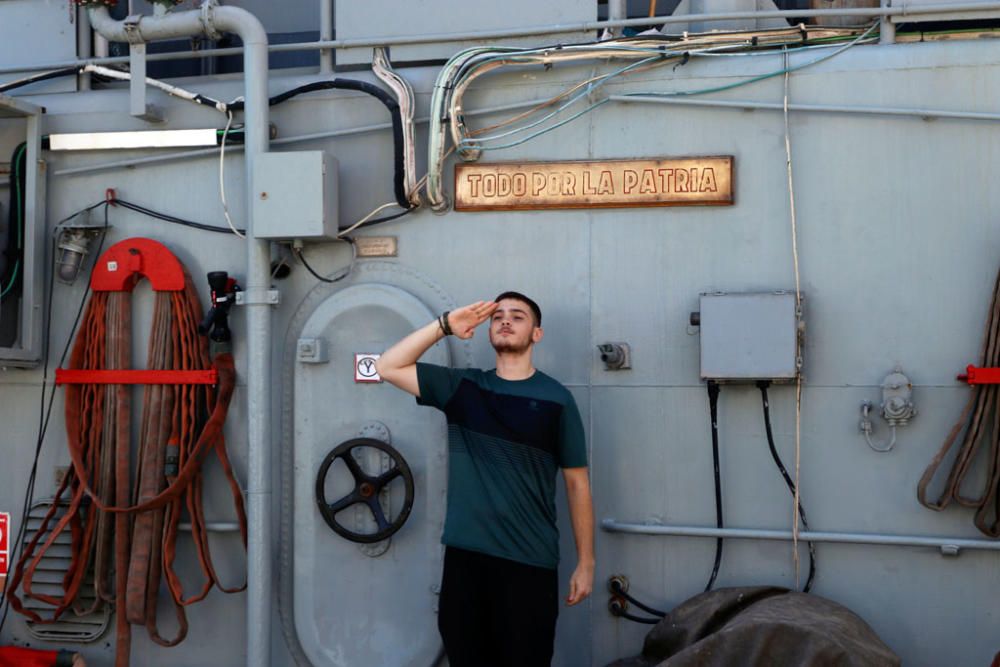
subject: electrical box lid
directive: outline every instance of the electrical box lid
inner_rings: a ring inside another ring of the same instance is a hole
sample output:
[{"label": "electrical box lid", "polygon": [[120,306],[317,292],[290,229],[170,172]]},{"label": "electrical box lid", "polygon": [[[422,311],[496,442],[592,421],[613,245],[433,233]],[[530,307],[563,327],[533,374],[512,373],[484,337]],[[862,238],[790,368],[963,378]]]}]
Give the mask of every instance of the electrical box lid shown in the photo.
[{"label": "electrical box lid", "polygon": [[256,157],[253,176],[254,198],[254,233],[257,238],[277,240],[334,240],[338,230],[338,161],[324,151],[298,151],[294,152],[270,152]]},{"label": "electrical box lid", "polygon": [[790,381],[796,377],[800,368],[799,338],[801,315],[797,306],[795,293],[779,291],[764,293],[708,293],[700,296],[701,379],[723,382],[745,382],[761,380]]}]

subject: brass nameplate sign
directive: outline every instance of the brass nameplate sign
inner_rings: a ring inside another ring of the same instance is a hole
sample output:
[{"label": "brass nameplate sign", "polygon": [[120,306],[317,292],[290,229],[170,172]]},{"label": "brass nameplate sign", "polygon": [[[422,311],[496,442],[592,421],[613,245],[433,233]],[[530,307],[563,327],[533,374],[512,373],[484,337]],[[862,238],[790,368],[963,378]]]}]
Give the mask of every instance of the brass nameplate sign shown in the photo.
[{"label": "brass nameplate sign", "polygon": [[702,205],[733,205],[733,156],[714,156],[710,157],[671,158],[656,160],[626,160],[535,163],[460,164],[455,167],[455,209],[461,211],[572,208],[632,207]]},{"label": "brass nameplate sign", "polygon": [[396,236],[388,236],[384,237],[355,237],[355,247],[358,257],[396,257],[398,254],[398,241]]}]

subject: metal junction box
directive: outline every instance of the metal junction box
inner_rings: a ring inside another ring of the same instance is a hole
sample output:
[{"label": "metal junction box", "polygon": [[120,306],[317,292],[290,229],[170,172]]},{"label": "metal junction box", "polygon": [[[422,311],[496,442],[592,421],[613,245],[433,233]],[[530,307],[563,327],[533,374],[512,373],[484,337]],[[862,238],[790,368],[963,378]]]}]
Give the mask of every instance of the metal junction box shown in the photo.
[{"label": "metal junction box", "polygon": [[723,382],[746,382],[759,380],[790,381],[796,377],[800,364],[799,337],[801,313],[797,311],[795,293],[782,291],[766,293],[713,293],[700,295],[701,379]]},{"label": "metal junction box", "polygon": [[333,240],[338,232],[337,202],[338,198],[338,161],[324,151],[266,153],[256,158],[253,177],[255,237],[277,240]]}]

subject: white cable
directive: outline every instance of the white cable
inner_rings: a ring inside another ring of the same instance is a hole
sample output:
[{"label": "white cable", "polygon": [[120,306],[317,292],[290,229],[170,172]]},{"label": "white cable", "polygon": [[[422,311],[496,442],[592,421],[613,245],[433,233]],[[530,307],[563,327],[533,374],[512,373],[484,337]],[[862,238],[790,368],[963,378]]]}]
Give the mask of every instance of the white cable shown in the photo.
[{"label": "white cable", "polygon": [[[796,312],[801,314],[801,302],[800,279],[797,244],[797,227],[794,191],[788,110],[789,98],[789,58],[787,47],[783,48],[785,72],[784,77],[784,96],[783,109],[787,175],[789,192],[792,252],[795,282]],[[798,549],[800,515],[799,510],[800,499],[801,417],[802,376],[800,367],[796,375],[795,447],[795,489],[793,507],[793,559],[795,574],[796,588],[799,584],[800,572]]]},{"label": "white cable", "polygon": [[236,228],[231,218],[225,196],[224,179],[225,149],[227,138],[232,122],[233,116],[231,111],[227,111],[227,123],[222,138],[220,150],[219,171],[219,185],[221,201],[225,218],[230,228],[236,236],[242,239],[247,237]]},{"label": "white cable", "polygon": [[415,99],[413,90],[409,83],[394,71],[384,49],[380,47],[375,49],[373,61],[373,71],[379,79],[386,83],[396,96],[399,105],[403,128],[404,170],[404,182],[408,200],[416,207],[420,204],[416,179],[416,167],[414,129],[414,119]]},{"label": "white cable", "polygon": [[[147,77],[145,80],[146,85],[156,88],[176,97],[189,101],[201,104],[199,101],[199,94],[168,84],[159,80]],[[131,81],[132,78],[130,73],[96,65],[89,64],[83,67],[83,72],[94,73],[110,78],[127,81]],[[214,108],[224,114],[228,112],[227,105],[221,102],[216,102]]]},{"label": "white cable", "polygon": [[346,235],[374,217],[383,210],[395,206],[399,206],[398,202],[392,201],[393,202],[388,202],[376,208],[358,221],[346,229],[338,233],[336,237],[340,238],[345,237]]}]

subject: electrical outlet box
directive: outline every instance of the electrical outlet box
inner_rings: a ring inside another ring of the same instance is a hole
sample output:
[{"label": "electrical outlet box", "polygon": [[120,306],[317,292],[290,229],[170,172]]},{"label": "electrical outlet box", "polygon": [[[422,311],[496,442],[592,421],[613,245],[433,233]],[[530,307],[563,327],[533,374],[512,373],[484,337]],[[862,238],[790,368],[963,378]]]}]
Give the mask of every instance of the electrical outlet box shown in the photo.
[{"label": "electrical outlet box", "polygon": [[798,310],[794,293],[780,291],[767,293],[713,293],[700,295],[701,379],[723,382],[750,382],[759,380],[790,381],[795,379],[800,369],[799,335],[801,328],[801,314]]},{"label": "electrical outlet box", "polygon": [[256,237],[275,240],[334,240],[338,231],[338,161],[324,151],[303,151],[299,152],[271,152],[255,157],[253,180],[254,194],[254,231]]}]

